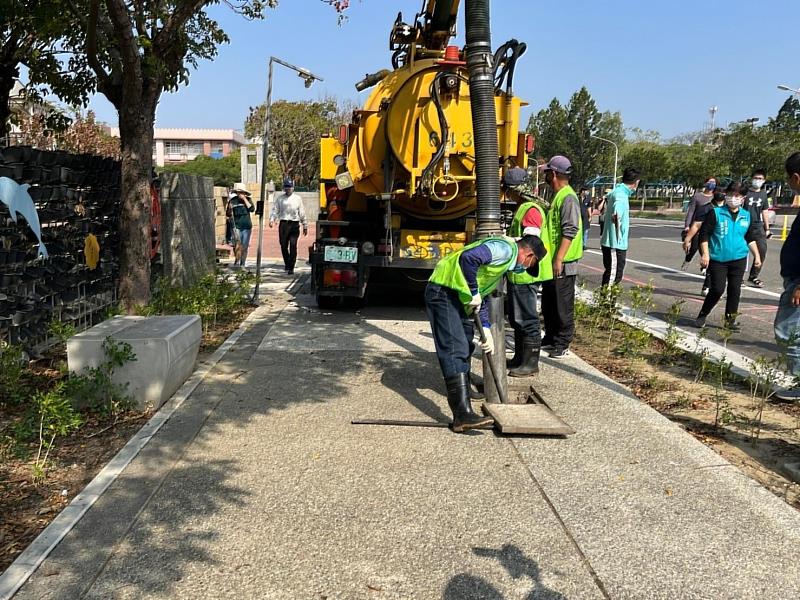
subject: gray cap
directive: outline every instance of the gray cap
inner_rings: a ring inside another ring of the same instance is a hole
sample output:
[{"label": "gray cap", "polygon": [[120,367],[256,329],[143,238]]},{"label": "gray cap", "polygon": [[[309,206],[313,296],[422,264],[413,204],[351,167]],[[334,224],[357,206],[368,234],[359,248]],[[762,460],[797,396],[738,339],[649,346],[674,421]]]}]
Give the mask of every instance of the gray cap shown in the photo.
[{"label": "gray cap", "polygon": [[572,166],[570,160],[564,156],[560,155],[553,156],[547,163],[538,166],[540,170],[551,170],[557,173],[568,175],[572,173]]},{"label": "gray cap", "polygon": [[504,176],[504,184],[510,187],[515,187],[524,183],[528,176],[528,171],[520,167],[514,167],[507,170]]}]

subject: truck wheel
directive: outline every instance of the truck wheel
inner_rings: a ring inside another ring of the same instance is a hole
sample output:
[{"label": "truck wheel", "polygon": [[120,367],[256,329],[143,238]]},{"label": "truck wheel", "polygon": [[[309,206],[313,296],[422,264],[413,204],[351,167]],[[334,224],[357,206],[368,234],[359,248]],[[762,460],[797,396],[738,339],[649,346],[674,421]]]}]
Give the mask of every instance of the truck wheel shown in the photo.
[{"label": "truck wheel", "polygon": [[329,296],[325,295],[317,294],[316,299],[317,306],[321,309],[334,309],[339,307],[340,298],[335,296]]}]

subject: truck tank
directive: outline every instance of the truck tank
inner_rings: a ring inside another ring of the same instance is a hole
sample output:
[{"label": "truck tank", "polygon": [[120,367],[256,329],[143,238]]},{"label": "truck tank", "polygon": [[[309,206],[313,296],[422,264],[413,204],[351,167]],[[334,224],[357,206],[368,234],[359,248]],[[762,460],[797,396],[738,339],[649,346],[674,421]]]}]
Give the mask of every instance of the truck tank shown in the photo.
[{"label": "truck tank", "polygon": [[[310,250],[312,287],[320,307],[333,307],[344,297],[357,304],[364,298],[370,278],[389,271],[407,276],[414,281],[424,281],[439,259],[469,243],[475,232],[476,193],[475,158],[468,76],[463,50],[447,43],[454,33],[459,1],[439,2],[431,0],[410,25],[399,14],[390,34],[391,69],[368,75],[355,86],[360,90],[373,88],[362,108],[353,112],[351,123],[341,126],[338,135],[321,138],[320,209],[316,239]],[[525,50],[525,44],[513,40],[501,46],[495,54],[496,108],[499,146],[498,179],[504,170],[515,166],[527,167],[528,154],[533,150],[533,138],[520,130],[520,108],[527,104],[512,94],[514,65]]]}]

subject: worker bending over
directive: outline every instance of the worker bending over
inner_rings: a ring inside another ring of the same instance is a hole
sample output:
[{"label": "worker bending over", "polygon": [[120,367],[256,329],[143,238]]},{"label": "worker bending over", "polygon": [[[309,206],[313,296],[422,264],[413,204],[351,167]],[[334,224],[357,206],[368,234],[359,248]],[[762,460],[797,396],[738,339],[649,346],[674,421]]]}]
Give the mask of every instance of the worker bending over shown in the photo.
[{"label": "worker bending over", "polygon": [[460,432],[492,423],[493,419],[473,413],[470,401],[469,374],[471,356],[474,350],[474,329],[470,316],[478,309],[486,340],[481,346],[485,354],[494,350],[489,318],[488,307],[482,300],[493,291],[506,273],[527,271],[534,275],[538,272],[538,263],[547,252],[540,238],[532,235],[525,235],[518,242],[508,237],[495,237],[477,241],[446,257],[438,263],[425,290],[426,309],[431,325],[437,357],[446,383],[448,402],[453,414],[453,431]]}]

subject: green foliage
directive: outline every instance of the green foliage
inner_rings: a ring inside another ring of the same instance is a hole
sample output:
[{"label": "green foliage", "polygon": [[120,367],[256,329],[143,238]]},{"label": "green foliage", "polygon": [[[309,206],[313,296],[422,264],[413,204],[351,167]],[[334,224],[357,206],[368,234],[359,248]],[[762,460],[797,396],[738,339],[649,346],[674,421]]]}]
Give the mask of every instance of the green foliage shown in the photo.
[{"label": "green foliage", "polygon": [[39,444],[37,454],[33,465],[34,479],[39,480],[44,478],[46,471],[46,466],[50,451],[53,449],[56,437],[63,437],[80,428],[83,423],[83,418],[75,409],[69,398],[65,394],[65,384],[61,382],[49,391],[36,393],[33,398],[33,410],[38,417],[38,434]]},{"label": "green foliage", "polygon": [[76,409],[97,412],[103,415],[110,415],[115,416],[124,410],[130,408],[132,401],[127,392],[127,382],[123,385],[117,384],[112,381],[112,376],[116,369],[129,362],[136,361],[136,356],[129,343],[119,342],[109,337],[102,343],[105,359],[99,366],[87,369],[85,373],[77,374],[71,374],[63,387],[63,392],[66,397]]},{"label": "green foliage", "polygon": [[22,349],[13,345],[6,345],[0,341],[0,405],[5,404],[16,404],[22,401],[27,395],[27,390],[23,379],[26,365]]},{"label": "green foliage", "polygon": [[159,170],[163,172],[185,173],[198,176],[211,177],[214,181],[214,186],[231,187],[241,179],[241,156],[238,151],[232,153],[225,157],[218,159],[203,155],[185,163],[176,165],[167,165]]},{"label": "green foliage", "polygon": [[633,316],[635,320],[633,326],[629,327],[623,328],[623,339],[618,351],[627,356],[636,357],[640,356],[650,343],[651,339],[650,334],[643,329],[644,325],[642,318],[654,305],[652,295],[653,297],[654,286],[650,283],[644,286],[638,285],[632,288],[629,292]]},{"label": "green foliage", "polygon": [[713,132],[685,134],[664,143],[657,132],[631,128],[625,140],[620,113],[601,113],[587,90],[582,88],[572,96],[567,105],[563,105],[556,99],[529,119],[528,131],[535,134],[537,141],[536,156],[545,158],[562,153],[571,159],[574,169],[573,184],[579,184],[596,175],[612,174],[614,151],[610,145],[590,136],[598,135],[616,142],[620,148],[619,175],[625,166],[635,166],[643,172],[643,181],[651,182],[664,181],[683,182],[695,187],[711,176],[740,180],[748,178],[754,168],[766,169],[768,179],[783,179],[785,158],[800,147],[800,100],[794,97],[787,99],[766,125],[758,127],[745,123],[733,123],[726,129],[718,129]]},{"label": "green foliage", "polygon": [[[338,102],[335,98],[327,98],[319,101],[308,101],[294,102],[283,100],[273,102],[271,106],[270,159],[274,159],[280,167],[282,175],[293,177],[296,185],[308,186],[313,184],[319,177],[320,146],[319,142],[321,135],[333,132],[337,126],[341,113]],[[266,112],[266,104],[251,108],[245,123],[245,136],[250,137],[259,137],[263,135]]]},{"label": "green foliage", "polygon": [[[94,87],[94,81],[82,56],[71,56],[65,61],[62,52],[72,37],[73,31],[64,0],[3,0],[0,4],[0,136],[6,133],[10,114],[9,95],[15,79],[20,76],[20,67],[25,66],[29,83],[25,91],[26,98],[33,103],[39,103],[50,93],[56,94],[65,102],[71,105],[85,105]],[[49,130],[62,130],[68,126],[70,120],[58,110],[50,110],[44,116]]]},{"label": "green foliage", "polygon": [[599,174],[609,175],[613,172],[614,156],[614,148],[609,144],[590,136],[595,135],[611,140],[619,145],[623,142],[624,132],[620,113],[599,112],[594,100],[586,88],[582,87],[579,91],[575,92],[566,106],[562,106],[557,99],[553,98],[548,107],[531,116],[527,130],[536,136],[536,156],[547,159],[556,154],[566,155],[572,161],[574,172],[572,182],[580,182]]},{"label": "green foliage", "polygon": [[721,359],[713,365],[714,385],[714,394],[713,398],[715,406],[715,412],[714,427],[717,428],[734,420],[735,415],[732,413],[725,388],[725,383],[730,379],[732,364],[724,355]]},{"label": "green foliage", "polygon": [[596,287],[592,293],[592,300],[593,310],[591,318],[591,329],[595,330],[601,327],[612,327],[620,313],[619,299],[623,290],[619,284]]},{"label": "green foliage", "polygon": [[682,352],[677,344],[684,338],[677,328],[677,323],[682,314],[682,309],[686,301],[685,299],[681,298],[671,304],[666,315],[667,329],[664,339],[665,347],[662,357],[667,364],[671,364]]},{"label": "green foliage", "polygon": [[75,335],[76,329],[72,323],[62,321],[58,319],[53,319],[48,325],[48,334],[58,340],[59,344],[65,344],[69,338]]},{"label": "green foliage", "polygon": [[760,438],[764,407],[771,396],[781,377],[780,364],[782,358],[770,359],[760,355],[756,360],[751,362],[749,381],[756,412],[755,417],[751,423],[751,437],[755,442]]},{"label": "green foliage", "polygon": [[149,305],[139,309],[138,313],[144,315],[167,314],[198,314],[201,318],[205,331],[216,324],[218,320],[227,320],[235,314],[237,310],[248,302],[251,287],[255,282],[255,275],[243,270],[238,272],[233,276],[219,273],[209,274],[190,287],[169,286],[164,280],[160,281]]}]

